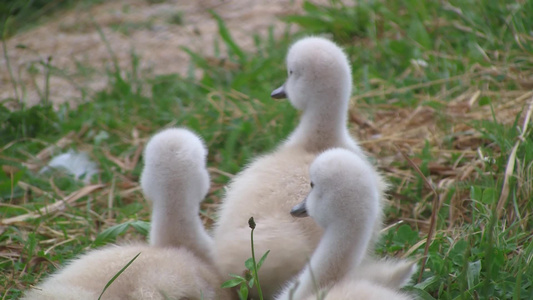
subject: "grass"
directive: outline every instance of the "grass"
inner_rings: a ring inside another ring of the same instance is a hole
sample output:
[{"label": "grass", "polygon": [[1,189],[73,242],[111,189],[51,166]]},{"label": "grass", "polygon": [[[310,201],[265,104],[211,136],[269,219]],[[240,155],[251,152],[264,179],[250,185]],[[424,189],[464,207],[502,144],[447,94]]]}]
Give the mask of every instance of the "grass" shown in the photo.
[{"label": "grass", "polygon": [[[132,56],[132,68],[109,73],[109,86],[75,109],[63,106],[56,110],[45,104],[12,112],[0,106],[0,187],[2,225],[0,231],[0,293],[6,299],[16,299],[28,285],[36,283],[69,259],[93,247],[117,240],[144,239],[150,209],[139,190],[138,181],[142,166],[142,149],[149,136],[164,127],[186,126],[203,135],[210,151],[208,161],[213,180],[212,189],[201,211],[207,226],[211,224],[225,184],[253,156],[271,149],[295,127],[298,114],[286,101],[275,102],[269,98],[270,91],[281,84],[285,75],[283,60],[288,45],[300,36],[308,34],[328,34],[345,48],[352,63],[355,88],[350,113],[350,128],[392,184],[386,223],[392,225],[384,233],[377,250],[379,254],[419,258],[425,265],[409,290],[425,299],[531,299],[533,295],[533,240],[533,133],[531,119],[525,122],[532,106],[533,68],[533,1],[508,2],[482,1],[375,1],[345,7],[335,1],[326,7],[305,3],[305,14],[285,17],[287,22],[300,25],[300,32],[277,39],[272,35],[256,38],[256,52],[243,50],[217,15],[220,37],[214,49],[225,43],[228,53],[217,52],[219,60],[207,59],[186,48],[194,67],[204,71],[201,80],[171,74],[149,78],[140,77],[137,58]],[[38,172],[54,155],[69,148],[86,150],[102,171],[87,187],[70,176],[57,172],[45,175]],[[29,213],[33,218],[5,224],[5,220]],[[65,200],[59,209],[51,210],[50,205]]]},{"label": "grass", "polygon": [[82,9],[86,9],[92,5],[103,2],[100,0],[54,0],[50,1],[46,0],[17,0],[15,1],[3,1],[0,5],[0,31],[4,36],[9,37],[43,23],[54,19],[59,12],[69,9],[77,8]]}]

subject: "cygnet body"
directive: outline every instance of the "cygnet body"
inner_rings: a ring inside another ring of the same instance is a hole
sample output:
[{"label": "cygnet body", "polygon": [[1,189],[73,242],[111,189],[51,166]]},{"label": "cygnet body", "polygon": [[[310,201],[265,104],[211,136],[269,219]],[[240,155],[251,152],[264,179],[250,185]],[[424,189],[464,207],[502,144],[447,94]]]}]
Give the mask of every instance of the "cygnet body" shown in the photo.
[{"label": "cygnet body", "polygon": [[[316,37],[309,37],[296,42],[290,49],[287,56],[288,79],[284,85],[272,93],[272,97],[277,98],[287,96],[294,107],[302,111],[301,119],[297,127],[287,140],[271,153],[257,158],[235,177],[229,185],[219,212],[219,219],[214,228],[215,252],[215,261],[224,276],[230,273],[241,274],[244,270],[244,261],[250,257],[250,230],[247,225],[248,218],[253,216],[258,224],[254,234],[255,252],[261,254],[270,249],[270,254],[258,273],[265,298],[271,298],[285,283],[302,269],[318,243],[323,231],[310,219],[296,219],[286,213],[309,192],[309,166],[319,153],[329,148],[340,147],[349,150],[366,161],[366,155],[350,136],[346,124],[349,98],[351,93],[352,81],[350,66],[346,56],[340,48],[331,41]],[[377,235],[381,226],[381,217],[375,219],[374,233]],[[385,190],[386,184],[377,174],[380,193]],[[251,291],[252,296],[257,297],[256,289]]]},{"label": "cygnet body", "polygon": [[[373,227],[381,212],[378,200],[380,196],[378,186],[379,178],[368,162],[352,152],[338,148],[326,151],[313,162],[310,169],[311,191],[304,201],[293,208],[291,214],[300,217],[311,216],[316,223],[325,230],[320,242],[308,263],[298,277],[288,284],[276,299],[285,300],[316,299],[314,295],[320,290],[327,291],[332,287],[327,299],[382,299],[378,295],[399,294],[395,290],[404,284],[414,271],[411,263],[386,261],[372,262],[373,267],[380,265],[374,275],[380,275],[375,278],[370,274],[375,270],[368,264],[366,275],[360,272],[354,278],[350,272],[359,268],[363,262],[365,255],[373,234]],[[385,267],[389,267],[388,272],[382,272]],[[367,275],[370,279],[366,280]]]},{"label": "cygnet body", "polygon": [[[414,300],[413,296],[394,289],[388,288],[371,281],[365,280],[347,280],[333,286],[330,290],[322,290],[326,297],[317,298],[317,295],[313,295],[305,299],[307,300],[315,300],[319,299],[328,300]],[[297,300],[297,298],[293,299]]]},{"label": "cygnet body", "polygon": [[209,189],[209,178],[205,162],[207,152],[203,143],[196,135],[186,129],[167,129],[155,135],[148,144],[145,151],[145,165],[141,179],[141,186],[146,197],[153,202],[152,227],[149,238],[151,245],[141,244],[135,245],[107,246],[101,249],[93,250],[73,261],[63,269],[47,278],[42,284],[26,293],[24,299],[97,299],[110,279],[140,252],[137,258],[109,287],[103,295],[102,299],[231,299],[231,291],[219,288],[222,282],[217,269],[213,265],[210,249],[212,241],[205,231],[198,216],[199,205]]},{"label": "cygnet body", "polygon": [[413,295],[400,291],[410,280],[416,269],[415,263],[407,260],[396,260],[386,259],[377,261],[373,260],[363,262],[362,265],[354,266],[344,277],[341,281],[330,284],[325,287],[320,288],[320,292],[306,298],[306,300],[314,300],[318,299],[331,300],[412,300],[416,298]]}]

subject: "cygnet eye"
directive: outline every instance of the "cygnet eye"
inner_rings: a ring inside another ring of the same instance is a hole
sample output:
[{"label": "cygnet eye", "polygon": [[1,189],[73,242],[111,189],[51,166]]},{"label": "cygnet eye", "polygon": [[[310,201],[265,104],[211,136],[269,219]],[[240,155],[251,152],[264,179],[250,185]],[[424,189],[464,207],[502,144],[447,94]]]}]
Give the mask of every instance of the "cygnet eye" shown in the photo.
[{"label": "cygnet eye", "polygon": [[310,182],[311,189],[312,188],[314,187],[314,183],[312,182]]},{"label": "cygnet eye", "polygon": [[289,70],[289,75],[292,75],[293,73],[293,71],[291,70]]}]

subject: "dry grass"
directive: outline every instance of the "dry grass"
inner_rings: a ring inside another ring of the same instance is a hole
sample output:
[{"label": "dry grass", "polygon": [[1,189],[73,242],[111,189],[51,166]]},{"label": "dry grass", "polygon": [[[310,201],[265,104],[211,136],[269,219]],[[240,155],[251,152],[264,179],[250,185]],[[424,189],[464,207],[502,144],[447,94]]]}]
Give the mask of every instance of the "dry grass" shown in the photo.
[{"label": "dry grass", "polygon": [[[483,81],[492,82],[495,76],[507,74],[504,70],[494,68],[482,68],[478,66],[473,71],[463,75],[400,88],[380,88],[353,98],[354,105],[350,116],[357,129],[356,135],[360,136],[361,143],[368,151],[375,153],[379,165],[389,177],[397,178],[402,183],[411,182],[416,179],[413,170],[398,169],[393,163],[405,159],[401,154],[411,157],[422,152],[427,142],[430,151],[435,158],[428,165],[430,175],[428,179],[432,187],[426,186],[425,199],[430,198],[436,188],[442,197],[446,196],[447,188],[462,182],[475,182],[482,172],[490,172],[490,166],[481,149],[490,143],[474,125],[481,121],[493,120],[508,126],[518,120],[524,134],[527,132],[533,101],[533,91],[525,88],[514,90],[502,90],[495,92],[483,87]],[[442,98],[419,95],[420,105],[414,108],[402,107],[391,105],[357,104],[364,98],[387,97],[404,93],[425,86],[443,86]],[[456,194],[452,200],[458,207],[451,208],[455,211],[447,222],[450,227],[465,220],[464,205],[465,195]],[[464,85],[457,85],[452,89],[463,90],[449,101],[445,100],[452,91],[443,85],[461,80]],[[392,192],[393,206],[401,206],[399,202],[401,198],[394,198],[405,185],[401,184]],[[413,218],[421,217],[415,207],[411,212],[406,208],[404,217]],[[490,105],[478,105],[478,101],[483,95],[491,99]],[[439,103],[438,110],[425,103],[430,101]],[[468,86],[471,81],[476,81],[481,88]],[[518,76],[533,78],[529,71]],[[412,158],[413,164],[420,164],[420,159]],[[530,182],[533,178],[523,178],[526,182]],[[428,228],[424,221],[420,228]],[[361,110],[367,111],[366,115],[361,114]],[[521,169],[530,167],[522,164]],[[453,160],[452,155],[461,158]],[[509,157],[511,161],[516,157]]]}]

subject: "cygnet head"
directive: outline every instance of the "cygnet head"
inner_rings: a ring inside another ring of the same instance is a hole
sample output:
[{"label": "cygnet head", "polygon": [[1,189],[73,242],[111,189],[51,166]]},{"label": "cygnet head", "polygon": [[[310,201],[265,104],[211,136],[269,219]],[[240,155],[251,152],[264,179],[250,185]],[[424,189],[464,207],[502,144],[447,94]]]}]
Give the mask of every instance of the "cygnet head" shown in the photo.
[{"label": "cygnet head", "polygon": [[144,154],[145,167],[141,176],[141,187],[146,197],[152,201],[164,201],[178,197],[185,197],[188,199],[193,199],[197,202],[189,204],[197,207],[207,194],[210,184],[209,175],[206,169],[206,162],[207,150],[202,140],[194,133],[186,129],[180,128],[170,128],[162,131],[153,136],[146,146]]},{"label": "cygnet head", "polygon": [[311,191],[303,202],[297,205],[291,210],[291,214],[296,217],[303,217],[310,216],[322,227],[326,229],[333,224],[343,223],[349,227],[354,222],[360,226],[366,227],[360,222],[373,224],[379,213],[379,196],[377,175],[369,163],[349,150],[337,148],[325,151],[316,158],[310,167]]},{"label": "cygnet head", "polygon": [[308,37],[298,41],[292,45],[288,52],[286,61],[288,77],[284,85],[272,92],[271,97],[278,99],[288,97],[293,106],[300,110],[305,110],[308,105],[314,105],[309,102],[320,101],[328,103],[328,101],[338,101],[347,102],[351,93],[352,81],[350,65],[348,61],[347,57],[340,47],[331,41],[324,38],[316,37]]}]

